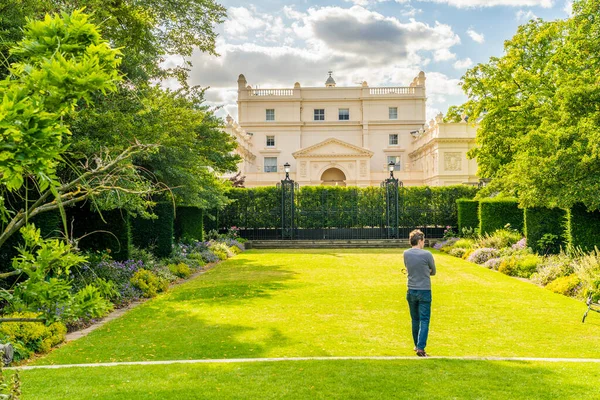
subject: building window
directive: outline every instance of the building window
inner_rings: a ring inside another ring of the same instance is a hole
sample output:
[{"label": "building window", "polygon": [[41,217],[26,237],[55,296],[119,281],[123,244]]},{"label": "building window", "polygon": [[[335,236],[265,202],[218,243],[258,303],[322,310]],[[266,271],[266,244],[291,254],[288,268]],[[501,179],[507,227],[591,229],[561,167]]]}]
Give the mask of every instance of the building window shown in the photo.
[{"label": "building window", "polygon": [[273,172],[277,172],[277,157],[264,157],[264,172],[267,173]]},{"label": "building window", "polygon": [[266,147],[275,147],[275,136],[266,136]]},{"label": "building window", "polygon": [[324,121],[325,119],[325,110],[323,109],[314,109],[314,120],[317,121]]},{"label": "building window", "polygon": [[392,120],[397,120],[398,118],[398,108],[396,107],[389,107],[389,119]]},{"label": "building window", "polygon": [[266,121],[275,121],[275,110],[273,109],[266,109]]},{"label": "building window", "polygon": [[389,137],[389,145],[392,146],[397,146],[398,144],[398,134],[390,134]]},{"label": "building window", "polygon": [[343,109],[339,109],[339,120],[349,120],[349,109],[345,108]]},{"label": "building window", "polygon": [[389,156],[387,157],[388,161],[388,165],[392,162],[395,164],[394,169],[394,171],[400,171],[401,169],[401,157],[399,156]]}]

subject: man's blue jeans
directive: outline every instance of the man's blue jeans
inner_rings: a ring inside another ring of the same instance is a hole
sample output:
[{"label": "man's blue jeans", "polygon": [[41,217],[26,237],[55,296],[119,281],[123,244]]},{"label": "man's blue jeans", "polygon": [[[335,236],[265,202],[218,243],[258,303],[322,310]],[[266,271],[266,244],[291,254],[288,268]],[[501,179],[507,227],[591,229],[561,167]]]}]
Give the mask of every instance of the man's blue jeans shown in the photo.
[{"label": "man's blue jeans", "polygon": [[417,290],[409,289],[407,292],[407,299],[409,306],[410,313],[412,321],[412,333],[414,343],[417,349],[423,350],[425,349],[428,335],[431,310],[431,305],[432,297],[431,290]]}]

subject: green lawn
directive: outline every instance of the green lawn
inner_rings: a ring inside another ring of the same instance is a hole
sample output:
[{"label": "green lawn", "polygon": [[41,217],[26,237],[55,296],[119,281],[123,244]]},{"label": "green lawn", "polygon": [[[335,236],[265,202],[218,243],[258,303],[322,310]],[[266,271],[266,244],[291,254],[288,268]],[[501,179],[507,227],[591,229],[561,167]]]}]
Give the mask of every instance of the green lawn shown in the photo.
[{"label": "green lawn", "polygon": [[598,381],[598,364],[572,364],[446,360],[418,360],[394,361],[301,361],[251,364],[169,365],[76,368],[26,371],[22,373],[24,399],[128,399],[343,399],[537,399],[600,399]]},{"label": "green lawn", "polygon": [[[141,306],[83,338],[65,345],[34,364],[51,364],[153,360],[320,356],[414,356],[405,293],[405,277],[402,273],[402,249],[308,250],[249,251],[221,264],[207,273]],[[324,361],[247,364],[144,366],[24,371],[24,394],[37,398],[52,398],[45,392],[52,381],[52,390],[75,390],[90,396],[96,391],[103,398],[137,398],[136,394],[174,389],[172,398],[183,398],[205,387],[220,388],[223,397],[239,398],[239,384],[259,394],[263,389],[277,397],[285,397],[290,393],[306,393],[295,397],[310,397],[311,382],[324,397],[349,398],[341,394],[350,388],[364,398],[378,390],[384,395],[415,392],[414,375],[421,370],[427,377],[427,393],[445,397],[478,398],[501,398],[502,388],[536,387],[531,398],[566,398],[565,393],[583,394],[595,387],[585,382],[598,382],[598,364],[573,364],[432,360],[402,361]],[[441,356],[503,356],[593,358],[600,356],[600,315],[590,315],[584,325],[579,321],[586,307],[583,303],[453,257],[437,253],[438,276],[433,278],[434,301],[428,352]],[[74,392],[72,398],[84,398]]]}]

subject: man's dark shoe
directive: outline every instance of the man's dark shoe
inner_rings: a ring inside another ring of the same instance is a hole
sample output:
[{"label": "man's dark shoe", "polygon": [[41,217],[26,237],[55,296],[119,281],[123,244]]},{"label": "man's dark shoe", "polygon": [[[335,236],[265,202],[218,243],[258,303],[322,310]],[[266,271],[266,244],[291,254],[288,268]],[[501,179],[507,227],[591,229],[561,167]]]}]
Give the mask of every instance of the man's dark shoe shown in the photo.
[{"label": "man's dark shoe", "polygon": [[416,351],[417,356],[422,357],[429,357],[429,356],[424,350],[420,350],[420,349]]}]

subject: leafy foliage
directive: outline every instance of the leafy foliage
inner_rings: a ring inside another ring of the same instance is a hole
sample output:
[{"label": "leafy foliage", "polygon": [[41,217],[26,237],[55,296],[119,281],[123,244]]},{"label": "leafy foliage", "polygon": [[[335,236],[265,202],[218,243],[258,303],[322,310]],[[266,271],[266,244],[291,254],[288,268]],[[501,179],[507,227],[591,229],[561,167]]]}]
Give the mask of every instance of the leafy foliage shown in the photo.
[{"label": "leafy foliage", "polygon": [[169,282],[165,279],[159,277],[151,271],[145,269],[141,269],[136,271],[130,280],[133,285],[141,290],[144,297],[155,297],[158,293],[163,292],[167,290]]},{"label": "leafy foliage", "polygon": [[593,251],[595,247],[599,244],[600,232],[600,211],[589,212],[583,204],[575,204],[567,213],[567,228],[565,233],[568,246],[571,248],[579,248],[585,251]]},{"label": "leafy foliage", "polygon": [[463,78],[463,88],[469,99],[465,104],[450,111],[449,120],[463,113],[469,115],[471,121],[479,121],[476,147],[469,155],[477,158],[480,177],[493,178],[486,191],[500,191],[517,196],[523,207],[558,207],[567,209],[580,201],[591,210],[600,208],[600,199],[597,195],[600,185],[596,178],[600,173],[600,146],[600,110],[598,106],[600,99],[600,59],[596,56],[600,51],[598,37],[600,33],[600,0],[575,0],[573,4],[573,15],[567,20],[544,21],[537,19],[519,27],[517,34],[505,43],[505,53],[467,71]]},{"label": "leafy foliage", "polygon": [[[14,360],[18,361],[29,358],[34,353],[47,353],[54,346],[64,341],[67,331],[65,325],[60,322],[56,322],[46,325],[42,323],[22,322],[5,322],[0,325],[0,337],[3,343],[11,343],[14,347],[15,351]],[[36,318],[38,313],[32,312],[17,312],[2,316],[5,318]]]}]

